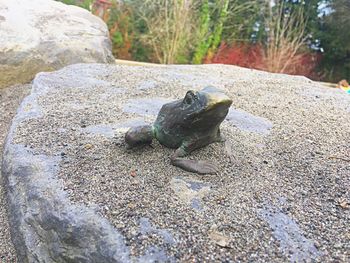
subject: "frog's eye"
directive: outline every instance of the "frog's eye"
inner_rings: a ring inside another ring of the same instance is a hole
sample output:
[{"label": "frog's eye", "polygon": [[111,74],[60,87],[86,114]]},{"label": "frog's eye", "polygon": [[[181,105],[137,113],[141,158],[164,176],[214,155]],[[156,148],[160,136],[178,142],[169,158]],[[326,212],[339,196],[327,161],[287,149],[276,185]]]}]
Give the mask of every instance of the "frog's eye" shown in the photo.
[{"label": "frog's eye", "polygon": [[188,105],[192,104],[196,96],[192,91],[188,91],[186,94],[185,98],[184,99],[184,103],[188,104]]}]

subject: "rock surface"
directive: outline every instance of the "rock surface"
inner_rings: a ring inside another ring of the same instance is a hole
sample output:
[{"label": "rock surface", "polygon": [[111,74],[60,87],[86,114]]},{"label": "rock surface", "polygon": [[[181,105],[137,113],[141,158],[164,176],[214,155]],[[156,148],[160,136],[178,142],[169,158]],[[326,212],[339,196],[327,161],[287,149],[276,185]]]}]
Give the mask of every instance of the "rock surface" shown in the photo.
[{"label": "rock surface", "polygon": [[[349,162],[350,96],[339,90],[328,89],[305,78],[274,74],[224,65],[148,67],[136,67],[96,64],[76,64],[55,72],[38,74],[33,83],[32,93],[24,100],[12,125],[6,144],[3,160],[3,174],[8,195],[12,236],[20,262],[113,262],[218,261],[223,262],[252,261],[256,262],[349,261],[349,232],[350,169]],[[189,173],[170,165],[169,157],[174,152],[155,142],[149,147],[127,151],[122,137],[129,127],[154,121],[158,109],[165,101],[182,98],[188,89],[198,90],[207,85],[213,85],[224,90],[233,100],[233,108],[221,127],[226,143],[216,143],[192,153],[190,158],[213,160],[220,166],[220,174],[203,176]]]},{"label": "rock surface", "polygon": [[[24,97],[30,93],[31,86],[29,83],[24,85],[19,85],[13,86],[6,88],[0,90],[0,155],[0,161],[2,158],[2,154],[3,144],[8,130],[11,124],[11,119],[16,115],[16,110]],[[13,245],[11,241],[8,220],[6,208],[5,189],[3,187],[3,181],[1,176],[0,181],[0,262],[17,262]],[[0,171],[1,169],[1,161],[0,163]]]},{"label": "rock surface", "polygon": [[51,0],[0,0],[0,89],[16,83],[25,83],[33,79],[36,73],[43,71],[55,70],[67,65],[82,62],[93,62],[106,63],[114,61],[111,51],[111,47],[108,30],[104,22],[87,11],[81,8],[73,6],[69,6],[59,2]]}]

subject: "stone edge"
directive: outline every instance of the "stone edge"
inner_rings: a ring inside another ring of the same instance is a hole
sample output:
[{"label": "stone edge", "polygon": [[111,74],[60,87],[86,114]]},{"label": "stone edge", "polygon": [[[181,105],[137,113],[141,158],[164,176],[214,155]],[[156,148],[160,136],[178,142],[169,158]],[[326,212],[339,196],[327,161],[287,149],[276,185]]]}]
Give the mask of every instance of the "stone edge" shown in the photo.
[{"label": "stone edge", "polygon": [[57,174],[59,168],[60,157],[54,156],[37,155],[24,145],[15,144],[14,139],[17,127],[23,122],[32,119],[41,117],[42,113],[37,103],[37,98],[47,91],[47,86],[42,86],[45,82],[45,76],[51,73],[39,73],[34,80],[31,94],[23,100],[12,123],[5,142],[2,164],[2,173],[4,186],[7,191],[8,213],[12,240],[14,244],[19,262],[130,262],[129,250],[125,243],[123,236],[105,219],[98,215],[93,209],[80,205],[72,204],[63,188],[63,183],[58,179]]}]

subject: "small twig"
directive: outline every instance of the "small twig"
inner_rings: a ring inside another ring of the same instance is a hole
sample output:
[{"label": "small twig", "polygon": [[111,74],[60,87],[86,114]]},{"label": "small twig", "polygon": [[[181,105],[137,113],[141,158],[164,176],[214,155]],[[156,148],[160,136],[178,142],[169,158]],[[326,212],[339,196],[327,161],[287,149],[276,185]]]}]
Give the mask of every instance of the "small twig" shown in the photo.
[{"label": "small twig", "polygon": [[330,156],[327,158],[332,159],[338,159],[343,161],[350,162],[350,159],[347,159],[343,157],[335,156]]}]

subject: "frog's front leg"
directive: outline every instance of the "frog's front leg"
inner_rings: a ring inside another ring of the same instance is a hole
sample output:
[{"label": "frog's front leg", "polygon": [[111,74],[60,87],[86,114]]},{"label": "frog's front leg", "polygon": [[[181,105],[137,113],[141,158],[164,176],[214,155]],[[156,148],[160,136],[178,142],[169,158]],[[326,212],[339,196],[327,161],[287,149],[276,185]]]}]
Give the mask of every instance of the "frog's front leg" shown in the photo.
[{"label": "frog's front leg", "polygon": [[145,126],[141,126],[130,128],[125,135],[125,140],[129,148],[130,148],[144,144],[151,144],[153,137],[153,131],[152,126],[148,125],[143,125]]},{"label": "frog's front leg", "polygon": [[187,171],[196,173],[201,174],[217,174],[218,170],[219,170],[217,166],[213,163],[208,161],[203,161],[191,160],[183,158],[182,157],[186,156],[189,152],[190,151],[186,151],[186,147],[182,146],[180,146],[171,157],[171,161],[172,165],[179,167]]}]

